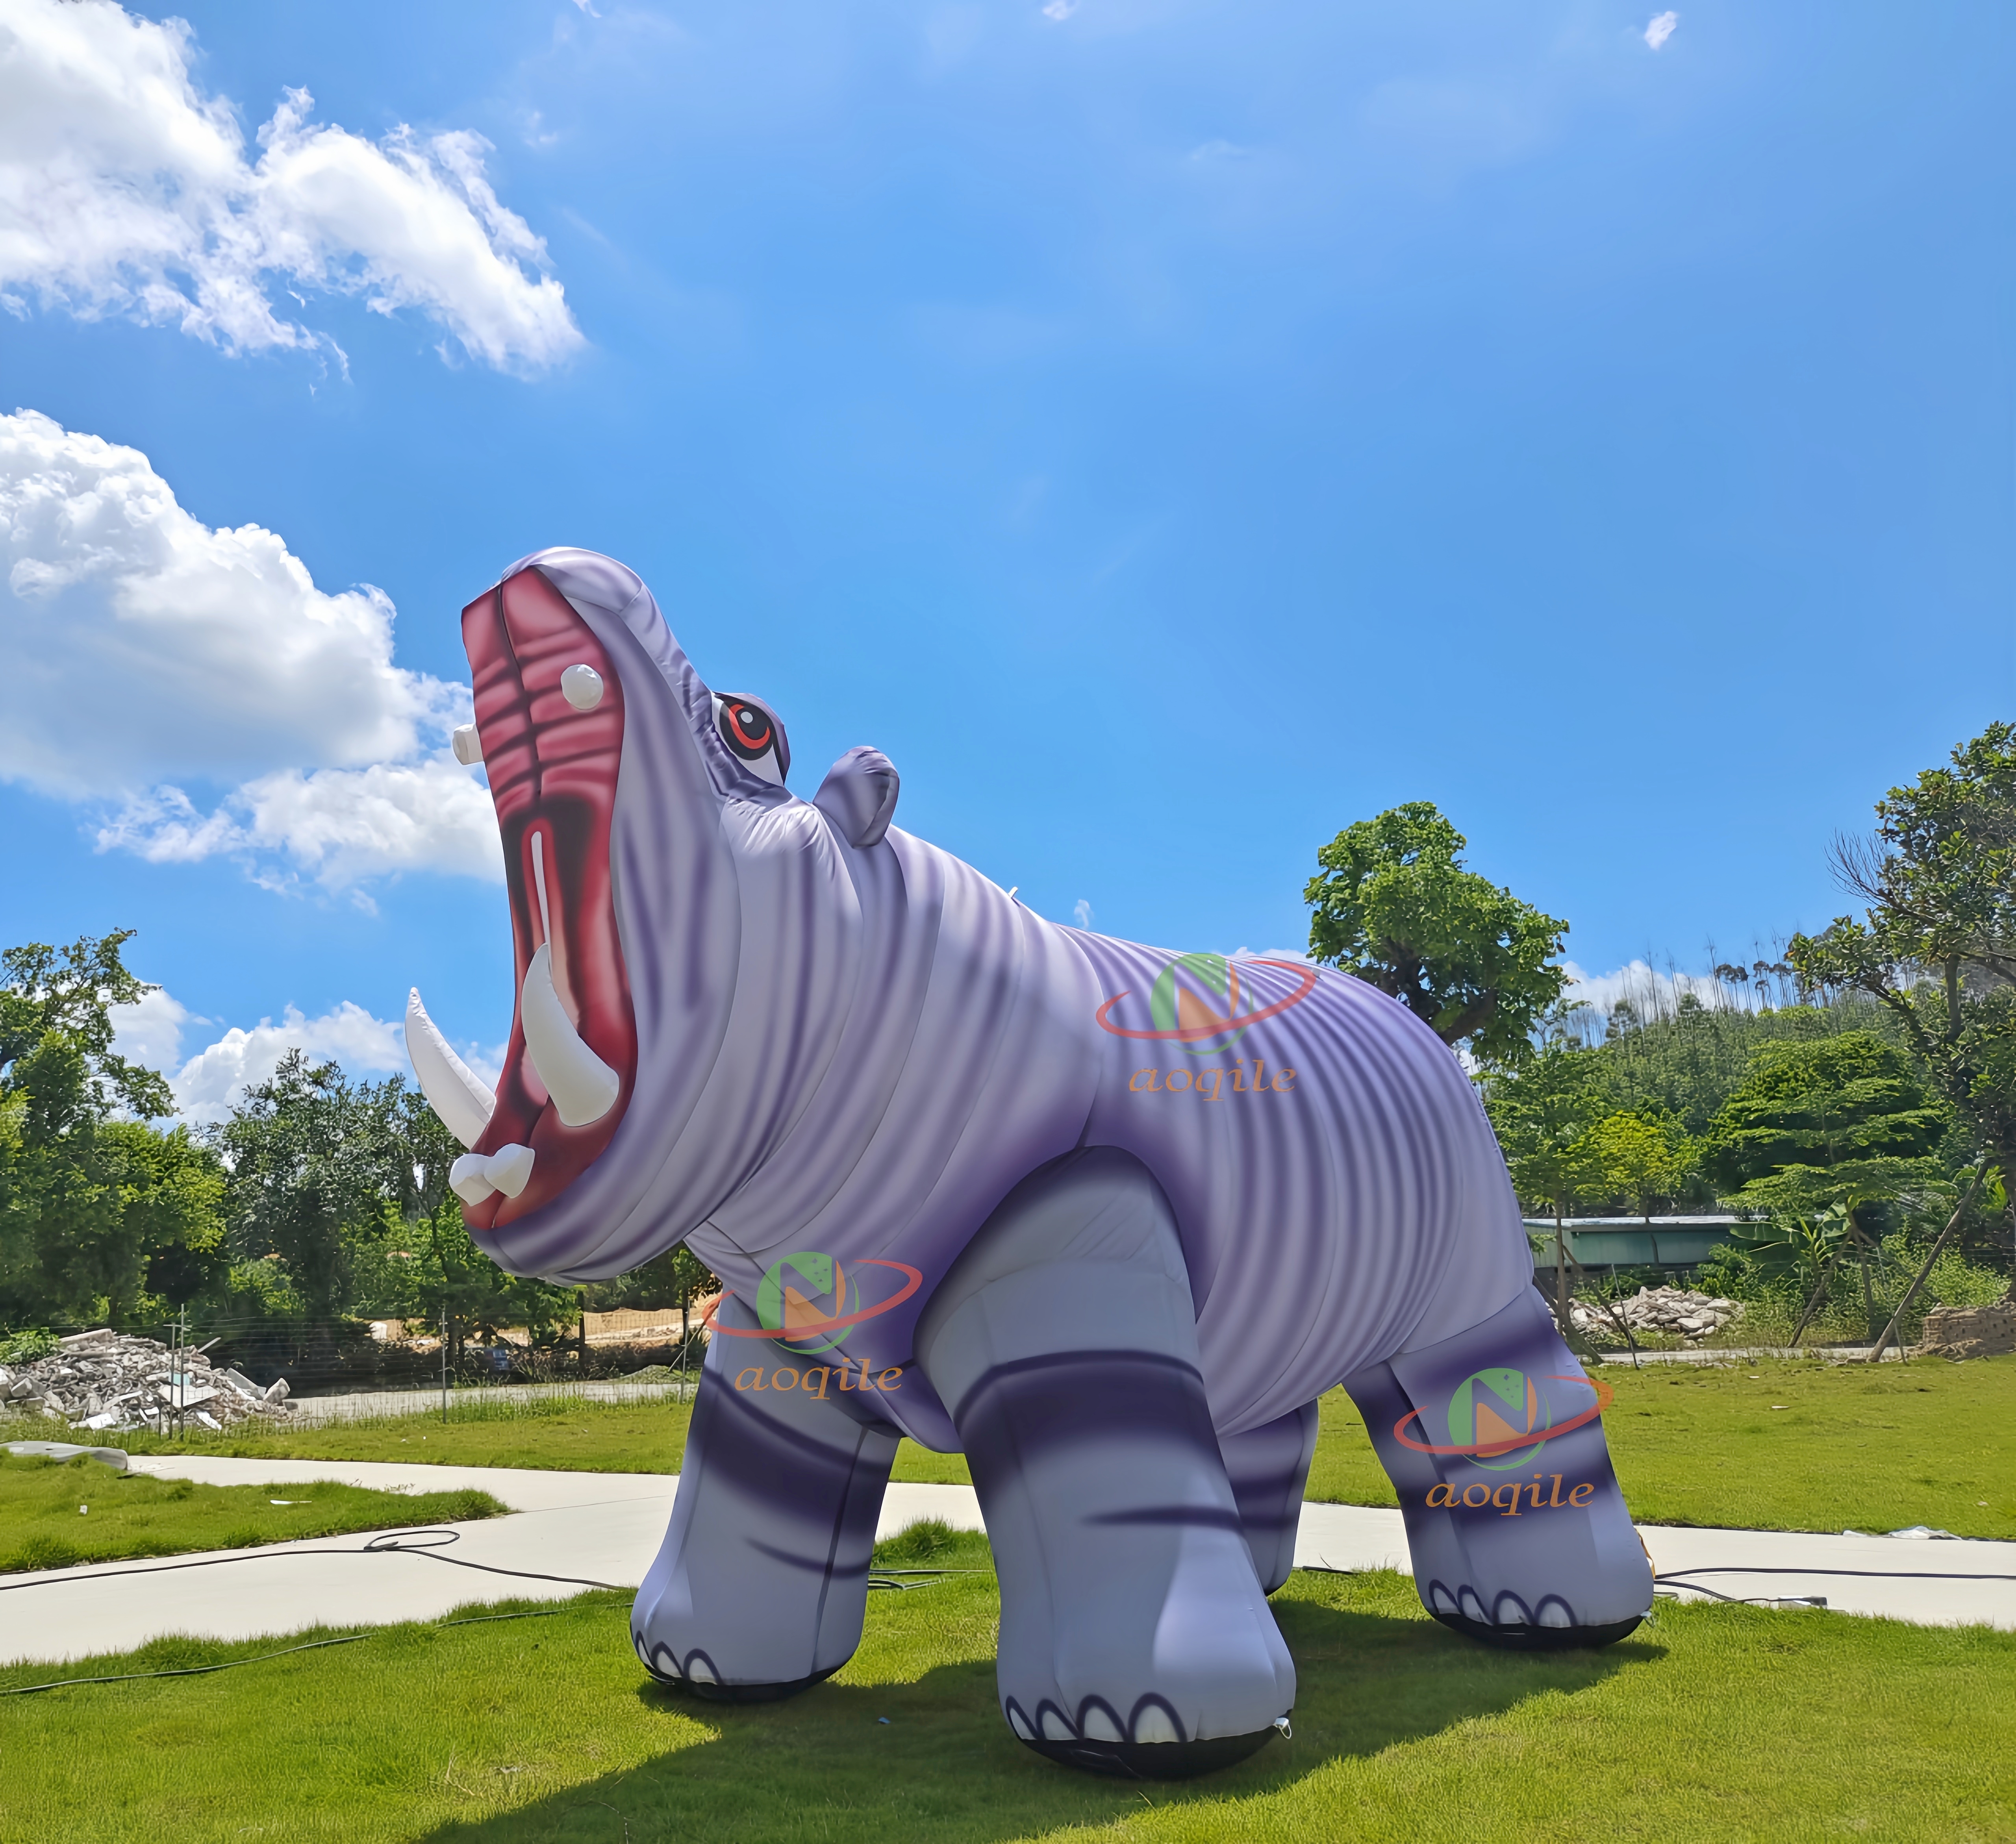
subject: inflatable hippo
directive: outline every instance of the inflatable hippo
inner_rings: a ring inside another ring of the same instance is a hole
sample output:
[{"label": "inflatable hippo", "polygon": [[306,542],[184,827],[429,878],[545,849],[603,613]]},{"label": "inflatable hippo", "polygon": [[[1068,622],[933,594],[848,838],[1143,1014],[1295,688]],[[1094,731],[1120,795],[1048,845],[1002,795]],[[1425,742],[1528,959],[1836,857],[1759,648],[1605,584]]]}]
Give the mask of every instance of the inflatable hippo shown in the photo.
[{"label": "inflatable hippo", "polygon": [[408,1036],[423,1087],[469,1150],[452,1174],[473,1236],[508,1271],[575,1283],[619,1275],[684,1241],[727,1288],[702,1375],[671,1524],[632,1616],[636,1652],[653,1674],[716,1699],[774,1698],[818,1683],[858,1645],[877,1514],[900,1436],[967,1456],[1000,1577],[999,1701],[1016,1735],[1054,1759],[1118,1774],[1189,1774],[1240,1759],[1287,1724],[1296,1677],[1266,1599],[1288,1576],[1321,1394],[1342,1383],[1360,1407],[1400,1496],[1421,1598],[1435,1617],[1477,1639],[1518,1647],[1601,1645],[1629,1633],[1650,1609],[1651,1574],[1610,1469],[1591,1383],[1545,1310],[1500,1154],[1471,1085],[1449,1049],[1400,1005],[1355,979],[1298,962],[1172,954],[1051,924],[971,868],[892,825],[898,777],[876,750],[849,751],[808,803],[787,791],[785,731],[765,703],[703,684],[635,574],[599,555],[556,548],[526,559],[463,612],[477,713],[456,753],[486,766],[503,843],[519,1001],[495,1095],[456,1060],[413,996]]}]

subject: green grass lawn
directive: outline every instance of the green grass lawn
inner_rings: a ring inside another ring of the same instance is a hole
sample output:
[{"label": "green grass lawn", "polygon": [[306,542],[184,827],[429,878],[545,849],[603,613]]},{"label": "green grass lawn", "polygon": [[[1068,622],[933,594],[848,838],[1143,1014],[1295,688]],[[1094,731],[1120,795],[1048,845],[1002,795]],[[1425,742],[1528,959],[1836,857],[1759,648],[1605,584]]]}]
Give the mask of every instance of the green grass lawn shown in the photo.
[{"label": "green grass lawn", "polygon": [[[432,1844],[642,1844],[705,1839],[762,1844],[865,1839],[877,1844],[1003,1844],[1013,1839],[1410,1841],[1881,1839],[1956,1844],[2016,1838],[2016,1778],[2008,1772],[2008,1737],[2016,1731],[2016,1634],[1908,1627],[1836,1614],[1661,1604],[1654,1624],[1604,1652],[1528,1656],[1479,1648],[1428,1621],[1401,1576],[1297,1575],[1274,1602],[1301,1678],[1294,1735],[1226,1774],[1183,1785],[1129,1785],[1060,1770],[1017,1744],[998,1716],[993,1686],[995,1586],[987,1573],[873,1598],[862,1648],[834,1680],[783,1705],[723,1708],[648,1684],[626,1644],[627,1597],[590,1594],[536,1618],[381,1629],[364,1641],[204,1677],[91,1686],[0,1701],[0,1844],[88,1836],[97,1844],[257,1839],[430,1840]],[[124,1658],[0,1670],[0,1688],[63,1677],[214,1662],[275,1649],[273,1641],[228,1646],[164,1641]],[[939,1561],[985,1560],[985,1544],[970,1538]]]},{"label": "green grass lawn", "polygon": [[66,1462],[0,1454],[0,1572],[64,1567],[81,1563],[254,1545],[416,1525],[470,1520],[502,1514],[507,1508],[485,1492],[466,1490],[422,1494],[373,1491],[324,1482],[283,1488],[251,1486],[221,1487],[127,1474],[83,1457]]},{"label": "green grass lawn", "polygon": [[[1743,1368],[1605,1365],[1600,1374],[1616,1394],[1604,1423],[1631,1510],[1641,1522],[1773,1529],[1884,1530],[1923,1523],[1974,1537],[2016,1537],[2016,1356],[1954,1364],[1935,1360],[1877,1366],[1766,1361]],[[186,1443],[193,1452],[629,1471],[676,1471],[683,1448],[688,1411],[675,1403],[619,1406],[555,1402],[511,1414],[440,1422],[425,1416],[346,1427],[229,1434]],[[1391,1505],[1396,1502],[1348,1398],[1335,1391],[1323,1402],[1323,1433],[1307,1495],[1320,1501]],[[896,1463],[897,1479],[967,1483],[963,1457],[934,1454],[905,1441]],[[167,1444],[135,1434],[135,1450],[168,1450]]]}]

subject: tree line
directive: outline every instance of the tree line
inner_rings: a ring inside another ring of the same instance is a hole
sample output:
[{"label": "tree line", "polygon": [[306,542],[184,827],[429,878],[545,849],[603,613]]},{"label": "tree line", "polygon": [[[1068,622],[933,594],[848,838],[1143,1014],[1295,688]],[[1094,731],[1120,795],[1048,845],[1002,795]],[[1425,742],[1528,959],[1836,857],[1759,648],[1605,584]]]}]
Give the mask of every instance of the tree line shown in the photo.
[{"label": "tree line", "polygon": [[668,1304],[707,1289],[712,1278],[682,1249],[618,1281],[578,1290],[504,1274],[470,1239],[447,1177],[462,1147],[404,1077],[364,1082],[291,1050],[270,1078],[249,1087],[223,1122],[195,1130],[179,1123],[166,1080],[115,1053],[113,1012],[150,991],[125,965],[126,930],[64,947],[32,943],[0,954],[0,1332],[85,1324],[153,1328],[182,1313],[208,1331],[293,1325],[326,1346],[349,1321],[383,1317],[449,1323],[453,1343],[526,1328],[535,1343],[556,1341],[585,1308]]},{"label": "tree line", "polygon": [[[2016,1158],[2016,726],[1998,723],[1877,805],[1874,837],[1836,847],[1836,868],[1864,911],[1789,941],[1778,961],[1719,965],[1701,991],[1654,981],[1599,1016],[1568,997],[1561,956],[1568,926],[1464,866],[1465,839],[1431,803],[1411,803],[1347,827],[1321,850],[1307,890],[1312,956],[1386,990],[1468,1059],[1524,1205],[1538,1216],[1729,1206],[1755,1220],[1735,1253],[1762,1276],[1827,1267],[1868,1274],[1892,1242],[1949,1211],[1975,1172],[1962,1245],[2007,1268],[2011,1205],[2002,1179]],[[403,1077],[362,1082],[294,1051],[214,1127],[179,1124],[167,1081],[115,1052],[113,1011],[151,990],[125,966],[126,930],[59,947],[31,943],[0,954],[0,1332],[89,1322],[146,1326],[184,1310],[206,1326],[338,1325],[369,1315],[430,1321],[445,1307],[460,1337],[518,1326],[550,1343],[589,1307],[673,1305],[713,1283],[683,1249],[601,1287],[571,1290],[504,1274],[470,1240],[447,1176],[461,1147]]]},{"label": "tree line", "polygon": [[1396,997],[1470,1061],[1523,1205],[1539,1216],[1728,1208],[1747,1217],[1716,1273],[1727,1285],[1856,1276],[1874,1314],[1877,1281],[1922,1231],[1966,1199],[1958,1247],[2010,1271],[2013,1221],[2004,1177],[2016,1159],[2016,726],[1999,722],[1876,805],[1873,836],[1836,844],[1834,868],[1864,911],[1791,939],[1778,961],[1718,964],[1708,980],[1646,987],[1600,1017],[1567,995],[1561,954],[1568,926],[1463,867],[1464,838],[1429,803],[1413,803],[1347,828],[1319,852],[1309,952]]}]

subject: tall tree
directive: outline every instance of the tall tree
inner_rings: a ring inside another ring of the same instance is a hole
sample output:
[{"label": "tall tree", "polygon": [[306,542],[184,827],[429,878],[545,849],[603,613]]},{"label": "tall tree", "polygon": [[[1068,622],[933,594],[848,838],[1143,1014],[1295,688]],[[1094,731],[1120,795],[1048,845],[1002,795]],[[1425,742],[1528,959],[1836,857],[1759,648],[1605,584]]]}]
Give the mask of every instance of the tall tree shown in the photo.
[{"label": "tall tree", "polygon": [[375,1224],[412,1195],[416,1180],[394,1120],[398,1092],[351,1082],[333,1063],[311,1066],[301,1050],[293,1049],[266,1081],[250,1087],[231,1116],[210,1136],[229,1167],[228,1204],[235,1250],[243,1258],[276,1256],[283,1262],[311,1320],[327,1324],[348,1305],[354,1237],[360,1226]]},{"label": "tall tree", "polygon": [[103,1316],[124,1319],[139,1308],[156,1278],[200,1268],[219,1246],[221,1174],[213,1157],[181,1130],[162,1134],[146,1123],[174,1110],[165,1080],[114,1053],[113,1007],[135,1002],[150,990],[124,968],[121,951],[131,930],[82,939],[63,949],[31,943],[0,954],[0,1324],[58,1323]]},{"label": "tall tree", "polygon": [[1563,1218],[1574,1208],[1588,1174],[1587,1135],[1606,1111],[1596,1086],[1595,1055],[1554,1037],[1516,1070],[1496,1072],[1485,1084],[1485,1103],[1519,1197],[1550,1206],[1555,1222],[1555,1312],[1565,1332],[1569,1324],[1568,1266]]},{"label": "tall tree", "polygon": [[1431,803],[1413,801],[1347,827],[1318,852],[1319,871],[1305,886],[1305,900],[1313,907],[1309,951],[1320,963],[1338,966],[1399,1000],[1453,1047],[1465,1042],[1481,1064],[1517,1065],[1532,1053],[1532,1034],[1563,992],[1567,975],[1556,961],[1568,927],[1462,865],[1466,839]]},{"label": "tall tree", "polygon": [[1580,1144],[1582,1193],[1587,1196],[1622,1198],[1635,1204],[1649,1226],[1654,1204],[1674,1198],[1685,1185],[1695,1163],[1693,1145],[1676,1122],[1648,1114],[1620,1111],[1604,1116],[1590,1129]]},{"label": "tall tree", "polygon": [[1816,1210],[1838,1203],[1849,1210],[1940,1176],[1930,1159],[1949,1125],[1942,1111],[1931,1103],[1905,1054],[1870,1031],[1849,1031],[1825,1040],[1766,1043],[1753,1054],[1748,1073],[1718,1112],[1703,1142],[1705,1170],[1719,1189],[1740,1206]]},{"label": "tall tree", "polygon": [[1838,846],[1835,864],[1845,883],[1867,904],[1863,920],[1841,916],[1820,935],[1795,936],[1786,956],[1802,979],[1813,986],[1859,989],[1885,1008],[1938,1091],[2005,1175],[2016,1172],[2016,724],[2001,722],[1953,750],[1950,767],[1927,771],[1910,785],[1892,788],[1875,807],[1878,825],[1873,842]]}]

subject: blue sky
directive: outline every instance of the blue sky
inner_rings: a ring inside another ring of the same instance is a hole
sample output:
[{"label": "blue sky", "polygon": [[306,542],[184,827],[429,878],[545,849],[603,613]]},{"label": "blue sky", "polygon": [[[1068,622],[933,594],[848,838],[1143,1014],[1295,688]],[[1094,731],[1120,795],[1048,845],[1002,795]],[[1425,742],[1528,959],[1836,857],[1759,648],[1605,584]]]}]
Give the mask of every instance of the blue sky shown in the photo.
[{"label": "blue sky", "polygon": [[1649,952],[1694,967],[1838,913],[1827,839],[2012,703],[2011,26],[2000,8],[1681,5],[1659,30],[1650,5],[805,4],[184,6],[179,9],[0,0],[0,412],[12,411],[0,471],[9,575],[0,602],[0,817],[11,841],[0,940],[137,927],[132,962],[167,993],[138,1032],[200,1114],[293,1037],[366,1069],[390,1066],[409,983],[459,1043],[495,1047],[509,1023],[510,943],[476,787],[441,753],[465,674],[455,615],[510,559],[550,542],[603,548],[641,571],[710,683],[766,697],[790,728],[798,792],[853,743],[884,748],[904,775],[898,823],[967,858],[1047,915],[1180,948],[1294,946],[1316,845],[1397,800],[1433,799],[1470,837],[1472,864],[1572,924],[1568,954],[1593,975]]}]

